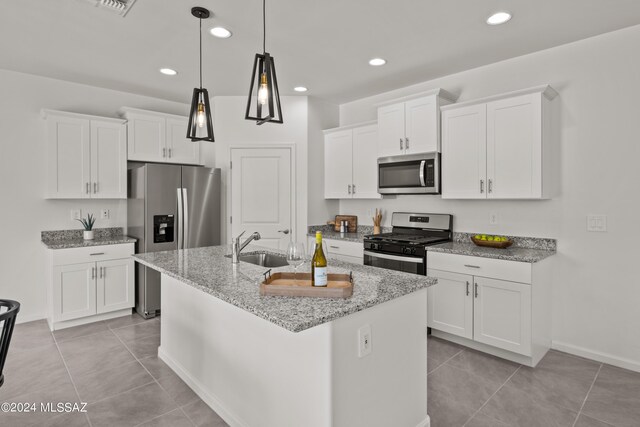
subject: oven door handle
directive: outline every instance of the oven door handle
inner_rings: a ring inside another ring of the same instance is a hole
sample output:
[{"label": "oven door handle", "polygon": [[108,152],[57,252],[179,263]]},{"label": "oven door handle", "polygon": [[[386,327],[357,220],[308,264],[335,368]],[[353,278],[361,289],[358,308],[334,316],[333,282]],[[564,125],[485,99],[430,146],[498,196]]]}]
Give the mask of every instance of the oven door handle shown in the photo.
[{"label": "oven door handle", "polygon": [[419,173],[420,183],[422,187],[426,187],[425,176],[425,170],[426,160],[422,160],[420,164],[420,169]]},{"label": "oven door handle", "polygon": [[364,255],[370,256],[376,258],[406,262],[418,264],[424,264],[424,259],[415,257],[407,257],[378,253],[364,250]]}]

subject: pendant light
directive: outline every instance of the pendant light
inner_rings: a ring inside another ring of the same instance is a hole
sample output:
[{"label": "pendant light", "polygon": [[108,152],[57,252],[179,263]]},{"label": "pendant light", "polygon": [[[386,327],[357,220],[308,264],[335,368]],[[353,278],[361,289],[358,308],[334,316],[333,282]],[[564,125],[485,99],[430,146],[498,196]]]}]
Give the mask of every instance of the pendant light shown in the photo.
[{"label": "pendant light", "polygon": [[255,120],[257,125],[261,125],[267,122],[283,124],[281,105],[277,81],[274,59],[270,54],[266,52],[266,0],[263,0],[263,53],[255,55],[249,95],[247,103],[245,119],[250,120]]},{"label": "pendant light", "polygon": [[202,19],[206,19],[211,15],[207,9],[200,7],[193,7],[191,10],[192,15],[199,19],[199,69],[200,83],[199,88],[194,88],[188,124],[187,137],[193,141],[207,141],[214,142],[213,125],[211,114],[208,91],[202,87]]}]

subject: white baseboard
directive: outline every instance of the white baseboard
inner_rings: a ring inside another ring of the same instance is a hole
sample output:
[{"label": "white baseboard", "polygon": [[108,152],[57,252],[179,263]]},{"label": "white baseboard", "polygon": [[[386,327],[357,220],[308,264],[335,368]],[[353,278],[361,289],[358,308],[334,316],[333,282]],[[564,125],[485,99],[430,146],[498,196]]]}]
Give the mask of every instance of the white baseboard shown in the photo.
[{"label": "white baseboard", "polygon": [[243,422],[240,418],[236,416],[226,409],[218,398],[208,393],[199,381],[191,376],[184,370],[180,364],[175,361],[159,347],[158,350],[158,357],[168,365],[192,390],[228,424],[232,427],[249,427],[247,423]]},{"label": "white baseboard", "polygon": [[552,349],[593,360],[637,372],[640,372],[640,362],[618,357],[610,354],[594,351],[581,347],[557,341],[552,341]]},{"label": "white baseboard", "polygon": [[430,427],[430,418],[427,414],[427,416],[423,421],[419,423],[416,427]]},{"label": "white baseboard", "polygon": [[34,314],[26,316],[21,315],[21,313],[18,313],[16,320],[16,324],[26,323],[39,320],[43,320],[47,318],[46,313],[38,314]]}]

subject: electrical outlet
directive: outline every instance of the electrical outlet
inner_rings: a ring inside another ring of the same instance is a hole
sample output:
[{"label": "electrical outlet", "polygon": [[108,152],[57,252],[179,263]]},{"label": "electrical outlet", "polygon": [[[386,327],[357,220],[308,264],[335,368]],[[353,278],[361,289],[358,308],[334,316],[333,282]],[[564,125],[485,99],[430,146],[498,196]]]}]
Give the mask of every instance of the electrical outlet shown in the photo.
[{"label": "electrical outlet", "polygon": [[607,232],[607,215],[600,215],[588,214],[587,217],[587,231],[592,232]]},{"label": "electrical outlet", "polygon": [[499,222],[499,216],[497,212],[491,212],[489,215],[489,224],[492,225],[497,225]]},{"label": "electrical outlet", "polygon": [[358,329],[358,357],[361,358],[366,356],[370,354],[372,350],[372,340],[371,327],[367,324]]},{"label": "electrical outlet", "polygon": [[109,219],[110,214],[109,209],[102,209],[101,212],[101,219]]},{"label": "electrical outlet", "polygon": [[81,209],[72,209],[70,212],[70,216],[71,220],[81,219],[82,217],[82,213]]}]

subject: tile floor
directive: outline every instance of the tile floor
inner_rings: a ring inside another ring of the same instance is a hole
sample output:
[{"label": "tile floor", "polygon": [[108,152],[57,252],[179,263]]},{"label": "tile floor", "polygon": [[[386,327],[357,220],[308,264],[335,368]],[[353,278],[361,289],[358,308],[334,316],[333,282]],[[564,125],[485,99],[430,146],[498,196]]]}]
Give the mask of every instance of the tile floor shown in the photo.
[{"label": "tile floor", "polygon": [[[88,402],[87,413],[56,414],[44,413],[0,413],[0,426],[111,426],[167,426],[178,427],[209,426],[218,427],[228,425],[213,411],[169,368],[156,357],[160,331],[159,319],[145,320],[135,314],[128,317],[72,328],[51,333],[43,320],[16,326],[5,370],[5,385],[0,388],[0,402]],[[434,338],[430,338],[428,344],[428,404],[432,427],[556,427],[640,427],[640,374],[554,351],[549,352],[535,370]]]},{"label": "tile floor", "polygon": [[24,413],[0,413],[0,426],[62,426],[66,427],[87,426],[97,427],[146,426],[194,427],[199,426],[223,427],[228,425],[198,397],[180,378],[157,357],[157,348],[160,343],[160,323],[158,319],[145,320],[136,314],[127,317],[51,332],[44,320],[16,325],[5,367],[5,383],[0,389],[0,402],[54,402],[88,402],[86,413],[53,414],[40,412]]},{"label": "tile floor", "polygon": [[640,373],[633,372],[555,351],[550,351],[535,369],[530,368],[469,349],[446,341],[431,337],[428,342],[428,409],[432,427],[537,427],[612,427],[640,427]]}]

